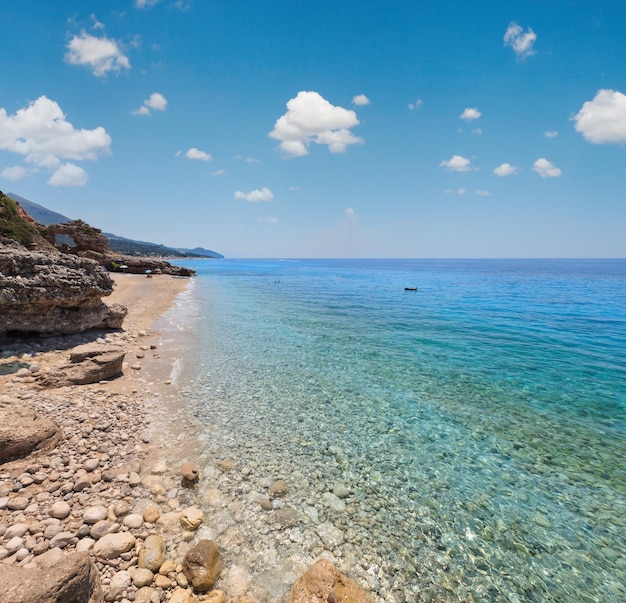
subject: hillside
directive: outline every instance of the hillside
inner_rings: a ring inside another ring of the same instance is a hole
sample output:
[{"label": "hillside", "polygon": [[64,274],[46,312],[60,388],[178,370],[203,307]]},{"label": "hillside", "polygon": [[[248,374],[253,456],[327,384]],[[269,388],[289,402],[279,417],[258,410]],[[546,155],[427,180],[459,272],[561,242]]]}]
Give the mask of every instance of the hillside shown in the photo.
[{"label": "hillside", "polygon": [[[108,238],[110,250],[123,255],[152,257],[193,258],[205,258],[220,259],[224,256],[214,251],[200,247],[192,249],[168,247],[164,245],[130,239],[110,233],[102,233]],[[37,222],[46,226],[70,222],[72,219],[59,213],[50,210],[41,205],[28,200],[14,193],[8,193],[8,197],[18,202],[27,213]]]}]

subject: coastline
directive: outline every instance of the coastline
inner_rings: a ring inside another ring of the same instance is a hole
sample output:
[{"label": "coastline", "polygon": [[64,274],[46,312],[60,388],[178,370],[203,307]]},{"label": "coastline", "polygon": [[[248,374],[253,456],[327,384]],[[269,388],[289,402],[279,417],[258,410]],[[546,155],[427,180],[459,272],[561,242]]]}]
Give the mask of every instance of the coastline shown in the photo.
[{"label": "coastline", "polygon": [[[88,552],[97,567],[106,601],[164,601],[187,592],[190,600],[245,601],[245,592],[239,588],[242,597],[224,599],[224,592],[214,591],[214,598],[193,599],[180,562],[195,541],[206,536],[202,522],[184,523],[187,516],[201,517],[197,489],[181,487],[181,466],[165,462],[161,454],[169,433],[168,424],[160,424],[165,400],[177,398],[171,377],[175,355],[166,351],[155,324],[189,286],[190,280],[161,274],[148,279],[142,275],[112,274],[116,287],[105,303],[121,303],[129,309],[121,331],[100,335],[96,342],[120,347],[126,353],[121,377],[99,383],[42,389],[37,384],[37,374],[45,374],[64,364],[73,346],[94,342],[94,332],[3,346],[0,362],[3,366],[29,366],[33,376],[20,376],[10,370],[0,371],[0,410],[19,407],[27,408],[56,423],[62,434],[57,444],[0,465],[0,566],[23,567],[30,571],[48,568],[72,551]],[[165,546],[165,563],[146,578],[145,572],[137,571],[138,556],[149,535],[162,536]],[[109,536],[125,538],[131,544],[118,551],[103,552],[99,544]]]}]

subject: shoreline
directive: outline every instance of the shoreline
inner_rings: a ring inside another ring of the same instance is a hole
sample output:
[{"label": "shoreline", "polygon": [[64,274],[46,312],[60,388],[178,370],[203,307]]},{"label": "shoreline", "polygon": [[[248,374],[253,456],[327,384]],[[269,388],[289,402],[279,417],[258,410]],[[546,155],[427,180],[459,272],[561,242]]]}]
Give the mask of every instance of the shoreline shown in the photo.
[{"label": "shoreline", "polygon": [[[36,374],[45,374],[66,362],[70,351],[76,344],[93,343],[98,333],[87,333],[2,346],[0,366],[16,365],[32,367],[33,376],[17,376],[17,372],[0,371],[0,409],[26,407],[59,425],[62,436],[55,446],[0,465],[0,566],[24,567],[29,570],[49,567],[71,551],[88,551],[98,571],[106,601],[163,601],[190,592],[180,563],[193,542],[206,536],[206,525],[181,526],[181,516],[194,515],[200,506],[197,489],[181,487],[181,467],[162,461],[159,440],[166,440],[168,430],[160,412],[177,393],[170,377],[176,354],[165,350],[156,324],[189,286],[190,280],[162,274],[147,280],[143,275],[111,274],[115,284],[113,293],[104,301],[108,304],[119,303],[129,308],[122,330],[100,335],[96,342],[118,346],[126,352],[122,377],[98,383],[47,389],[38,388]],[[165,543],[165,572],[156,568],[149,581],[137,568],[138,554],[150,535],[160,535]],[[97,549],[104,535],[124,536],[133,545],[118,553]],[[213,599],[201,594],[198,601],[241,601],[217,591]]]}]

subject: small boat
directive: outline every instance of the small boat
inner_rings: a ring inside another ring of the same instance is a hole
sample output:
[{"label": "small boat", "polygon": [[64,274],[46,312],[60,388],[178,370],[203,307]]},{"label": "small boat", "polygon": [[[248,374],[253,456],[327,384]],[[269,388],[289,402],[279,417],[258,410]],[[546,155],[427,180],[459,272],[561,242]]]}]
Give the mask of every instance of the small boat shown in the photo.
[{"label": "small boat", "polygon": [[419,289],[416,287],[405,287],[404,290],[407,291],[416,291]]}]

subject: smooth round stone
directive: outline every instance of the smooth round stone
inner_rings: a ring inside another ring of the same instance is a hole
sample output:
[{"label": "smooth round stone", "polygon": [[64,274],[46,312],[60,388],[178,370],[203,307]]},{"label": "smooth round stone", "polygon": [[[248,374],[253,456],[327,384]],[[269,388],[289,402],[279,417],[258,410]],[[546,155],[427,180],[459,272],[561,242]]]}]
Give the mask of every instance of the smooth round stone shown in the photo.
[{"label": "smooth round stone", "polygon": [[17,523],[8,527],[4,535],[5,539],[10,539],[14,537],[21,537],[28,532],[29,528],[27,524],[21,523]]},{"label": "smooth round stone", "polygon": [[134,603],[158,603],[160,600],[159,592],[155,589],[147,586],[140,588],[135,594]]},{"label": "smooth round stone", "polygon": [[143,511],[143,518],[145,522],[151,523],[155,523],[160,517],[160,512],[158,507],[152,506],[154,507],[149,507]]},{"label": "smooth round stone", "polygon": [[145,540],[143,548],[139,552],[138,564],[140,568],[146,568],[153,572],[158,572],[165,560],[165,544],[162,538],[157,535],[151,535]]},{"label": "smooth round stone", "polygon": [[20,549],[24,547],[24,540],[20,537],[14,537],[6,543],[5,547],[9,555],[16,553]]},{"label": "smooth round stone", "polygon": [[107,516],[107,509],[102,505],[97,505],[86,508],[83,513],[83,522],[87,524],[95,524],[100,521],[105,520]]},{"label": "smooth round stone", "polygon": [[16,560],[19,562],[23,561],[24,559],[30,555],[30,551],[26,548],[22,548],[17,551],[16,556]]},{"label": "smooth round stone", "polygon": [[54,537],[58,534],[64,531],[64,528],[60,525],[50,525],[45,528],[43,535],[44,533],[44,538],[48,539],[52,539]]},{"label": "smooth round stone", "polygon": [[117,501],[111,505],[111,509],[115,517],[121,517],[128,514],[130,512],[130,508],[129,504],[125,501]]},{"label": "smooth round stone", "polygon": [[29,498],[25,497],[16,497],[8,500],[7,507],[10,510],[23,510],[27,508],[30,502]]},{"label": "smooth round stone", "polygon": [[108,534],[110,529],[112,528],[113,524],[107,520],[102,520],[93,525],[90,531],[90,536],[96,540],[98,540],[107,534]]},{"label": "smooth round stone", "polygon": [[70,542],[74,538],[74,534],[70,532],[62,531],[53,537],[50,542],[51,546],[59,548],[65,548]]},{"label": "smooth round stone", "polygon": [[86,460],[83,466],[84,468],[87,472],[91,472],[98,468],[100,462],[98,458],[92,458],[87,460]]},{"label": "smooth round stone", "polygon": [[133,487],[137,486],[142,483],[141,482],[141,478],[138,473],[134,472],[130,472],[128,478],[128,483]]},{"label": "smooth round stone", "polygon": [[124,518],[123,523],[127,527],[135,529],[140,528],[143,524],[144,519],[142,515],[137,513],[133,513],[128,515]]},{"label": "smooth round stone", "polygon": [[105,559],[113,559],[126,552],[130,551],[135,544],[135,539],[133,535],[127,532],[121,532],[113,534],[108,534],[99,539],[93,547],[93,552],[95,556]]},{"label": "smooth round stone", "polygon": [[350,492],[350,491],[344,484],[338,483],[334,485],[333,490],[334,495],[340,499],[343,499],[349,496]]},{"label": "smooth round stone", "polygon": [[146,568],[135,568],[132,574],[132,581],[135,587],[140,588],[147,586],[151,584],[154,578],[154,574],[150,570]]},{"label": "smooth round stone", "polygon": [[202,522],[203,518],[203,512],[199,508],[195,507],[191,507],[182,511],[180,517],[180,522],[182,527],[186,530],[190,530],[192,531],[198,528]]},{"label": "smooth round stone", "polygon": [[56,501],[52,506],[49,511],[49,515],[54,518],[61,519],[68,517],[71,511],[71,508],[69,504],[63,501]]},{"label": "smooth round stone", "polygon": [[93,547],[96,541],[91,538],[84,538],[79,540],[76,546],[76,552],[86,552],[90,551]]}]

